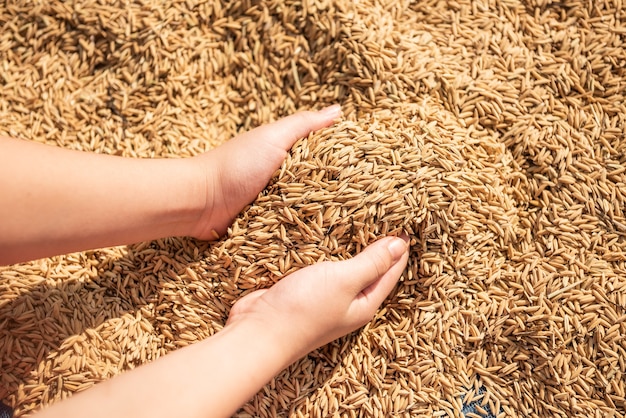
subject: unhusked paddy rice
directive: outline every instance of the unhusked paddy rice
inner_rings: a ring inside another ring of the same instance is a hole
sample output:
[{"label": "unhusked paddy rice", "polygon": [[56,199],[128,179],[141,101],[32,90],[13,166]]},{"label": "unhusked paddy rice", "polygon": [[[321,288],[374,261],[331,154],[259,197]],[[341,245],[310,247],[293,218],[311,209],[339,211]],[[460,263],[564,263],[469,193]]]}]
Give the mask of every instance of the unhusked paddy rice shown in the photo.
[{"label": "unhusked paddy rice", "polygon": [[304,416],[460,416],[466,405],[478,405],[475,414],[521,417],[625,415],[626,331],[626,141],[626,26],[622,0],[553,2],[548,0],[437,1],[313,0],[279,1],[28,1],[14,0],[0,5],[0,133],[63,147],[136,158],[185,157],[207,151],[241,132],[296,111],[341,103],[344,115],[340,122],[298,141],[263,193],[237,217],[225,237],[214,243],[175,238],[61,256],[0,268],[0,397],[22,415],[220,331],[233,303],[248,292],[269,286],[294,271],[320,261],[348,259],[382,235],[410,234],[412,256],[399,284],[366,327],[311,353],[282,372],[236,414],[241,417]]}]

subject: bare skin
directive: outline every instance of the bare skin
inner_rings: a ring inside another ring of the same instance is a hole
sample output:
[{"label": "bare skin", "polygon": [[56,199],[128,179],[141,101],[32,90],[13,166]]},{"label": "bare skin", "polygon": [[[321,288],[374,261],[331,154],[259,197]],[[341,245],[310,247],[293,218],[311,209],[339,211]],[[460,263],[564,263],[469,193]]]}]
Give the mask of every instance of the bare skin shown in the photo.
[{"label": "bare skin", "polygon": [[[166,236],[192,236],[202,239],[212,239],[226,232],[233,219],[266,185],[295,141],[313,131],[329,125],[340,116],[340,108],[336,106],[317,112],[302,112],[243,134],[210,152],[193,158],[174,160],[139,160],[77,152],[6,138],[0,140],[0,262],[6,264],[75,251],[154,239]],[[251,293],[236,303],[223,330],[214,336],[96,386],[39,412],[35,417],[100,417],[121,416],[144,417],[228,417],[281,370],[310,351],[359,328],[370,320],[379,306],[395,285],[406,265],[408,257],[408,238],[385,237],[372,244],[351,260],[319,263],[285,277],[273,287]]]},{"label": "bare skin", "polygon": [[81,250],[133,243],[170,236],[192,236],[202,239],[214,239],[225,232],[235,216],[256,197],[279,167],[294,142],[313,131],[330,125],[340,114],[339,107],[331,107],[319,112],[301,112],[243,134],[207,153],[189,159],[134,159],[74,151],[8,138],[0,138],[0,264],[8,264]]},{"label": "bare skin", "polygon": [[86,416],[108,418],[112,416],[145,417],[229,417],[285,367],[311,351],[362,326],[370,320],[378,307],[396,283],[406,264],[408,257],[408,245],[402,239],[388,237],[375,242],[353,259],[340,262],[325,262],[301,270],[285,278],[269,289],[257,291],[239,300],[232,310],[227,324],[221,332],[203,341],[176,351],[160,359],[102,383],[36,414],[36,418],[77,417]]}]

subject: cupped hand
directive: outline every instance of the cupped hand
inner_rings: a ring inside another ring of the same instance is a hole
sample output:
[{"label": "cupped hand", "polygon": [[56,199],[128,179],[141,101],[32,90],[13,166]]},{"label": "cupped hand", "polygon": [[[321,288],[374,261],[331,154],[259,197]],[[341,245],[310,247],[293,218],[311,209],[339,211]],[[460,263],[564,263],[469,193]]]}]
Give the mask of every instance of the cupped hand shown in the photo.
[{"label": "cupped hand", "polygon": [[247,204],[252,202],[268,183],[271,177],[280,166],[290,149],[297,140],[306,136],[313,131],[331,125],[341,114],[340,105],[333,105],[317,112],[303,111],[239,135],[213,150],[192,159],[200,170],[202,179],[206,182],[205,188],[206,192],[205,203],[197,222],[192,228],[190,235],[200,239],[214,239],[225,233],[233,220]]},{"label": "cupped hand", "polygon": [[243,322],[252,323],[275,335],[280,345],[289,350],[288,356],[294,361],[309,352],[357,329],[367,323],[397,282],[407,263],[409,251],[408,238],[385,237],[370,245],[354,258],[337,262],[324,262],[305,268],[282,279],[271,288],[256,291],[247,295],[238,301],[231,310],[227,326]]}]

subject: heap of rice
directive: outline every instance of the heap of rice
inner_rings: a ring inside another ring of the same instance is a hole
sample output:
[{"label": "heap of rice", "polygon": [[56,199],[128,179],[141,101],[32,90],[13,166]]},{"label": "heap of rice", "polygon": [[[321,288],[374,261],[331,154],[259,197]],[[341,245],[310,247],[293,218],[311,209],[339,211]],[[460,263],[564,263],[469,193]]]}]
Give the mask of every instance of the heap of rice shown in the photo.
[{"label": "heap of rice", "polygon": [[264,192],[236,220],[226,236],[214,243],[173,238],[46,259],[0,268],[0,398],[17,409],[17,417],[220,331],[234,302],[251,290],[267,287],[291,272],[321,260],[347,259],[381,236],[409,232],[414,246],[401,282],[366,328],[313,352],[277,376],[239,412],[237,416],[460,416],[471,402],[477,415],[523,416],[623,416],[626,412],[626,218],[626,131],[626,12],[621,0],[554,2],[550,0],[435,1],[359,0],[214,1],[14,0],[0,4],[0,133],[68,148],[133,157],[182,157],[204,152],[239,133],[296,111],[341,103],[345,119],[298,142]]}]

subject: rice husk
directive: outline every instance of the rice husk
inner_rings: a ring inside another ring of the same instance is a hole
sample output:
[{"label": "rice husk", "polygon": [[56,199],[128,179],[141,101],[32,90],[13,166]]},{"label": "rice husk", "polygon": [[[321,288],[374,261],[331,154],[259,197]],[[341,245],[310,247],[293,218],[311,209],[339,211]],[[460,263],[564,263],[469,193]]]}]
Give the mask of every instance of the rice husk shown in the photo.
[{"label": "rice husk", "polygon": [[621,0],[592,2],[539,0],[474,2],[325,0],[204,2],[198,1],[18,1],[0,4],[0,133],[66,148],[138,158],[191,156],[209,150],[239,133],[297,111],[341,103],[344,119],[299,141],[263,192],[235,220],[225,237],[213,243],[174,238],[72,254],[0,268],[0,397],[21,416],[220,331],[234,302],[249,292],[269,286],[292,272],[319,261],[348,259],[379,237],[407,232],[412,240],[411,258],[400,282],[369,324],[360,330],[315,351],[278,375],[236,414],[241,417],[304,416],[460,416],[464,405],[476,400],[497,416],[625,416],[626,324],[625,114],[626,66],[624,7]]}]

